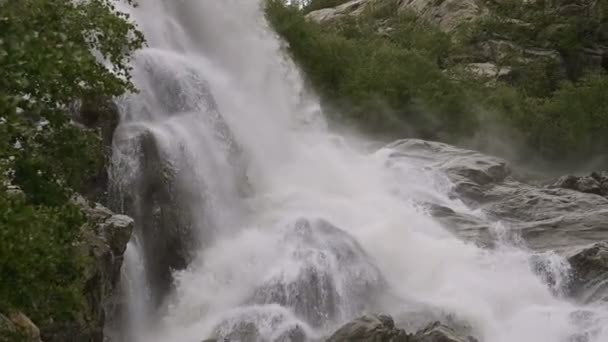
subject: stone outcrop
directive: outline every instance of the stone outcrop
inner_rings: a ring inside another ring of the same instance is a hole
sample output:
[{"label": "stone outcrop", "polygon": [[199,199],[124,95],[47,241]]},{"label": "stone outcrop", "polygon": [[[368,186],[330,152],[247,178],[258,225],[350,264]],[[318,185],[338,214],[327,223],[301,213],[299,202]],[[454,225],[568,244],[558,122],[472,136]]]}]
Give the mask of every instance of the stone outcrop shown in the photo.
[{"label": "stone outcrop", "polygon": [[578,300],[585,303],[600,301],[608,302],[608,241],[603,241],[584,248],[568,258],[568,260],[572,268],[572,276],[568,285],[568,294]]},{"label": "stone outcrop", "polygon": [[[323,327],[329,322],[354,317],[372,305],[373,299],[386,290],[385,281],[380,271],[373,263],[371,259],[355,239],[346,232],[323,220],[300,219],[293,225],[287,227],[283,241],[285,252],[281,259],[290,261],[290,270],[278,269],[257,288],[251,300],[256,304],[276,304],[293,309],[295,315],[315,328]],[[349,298],[347,303],[343,298]]]},{"label": "stone outcrop", "polygon": [[[437,25],[442,30],[446,32],[452,31],[462,24],[469,22],[477,18],[484,13],[484,9],[477,0],[447,0],[443,1],[423,0],[401,0],[399,6],[400,11],[411,11],[428,21]],[[383,0],[352,0],[332,8],[326,8],[313,11],[308,14],[308,18],[315,21],[320,22],[331,20],[347,15],[356,15],[361,14],[366,7]]]},{"label": "stone outcrop", "polygon": [[352,0],[345,3],[335,7],[331,8],[325,8],[310,12],[307,16],[309,19],[318,22],[322,22],[336,19],[343,16],[348,15],[357,15],[363,12],[366,7],[367,6],[377,0]]},{"label": "stone outcrop", "polygon": [[20,312],[16,312],[6,316],[0,313],[0,342],[41,342],[39,329],[27,316]]},{"label": "stone outcrop", "polygon": [[391,158],[403,158],[414,159],[429,168],[444,171],[452,184],[452,196],[465,202],[469,208],[483,211],[487,217],[485,221],[450,208],[427,204],[430,213],[434,215],[450,229],[462,237],[474,240],[485,246],[491,245],[494,238],[491,229],[492,222],[500,220],[508,226],[508,230],[525,241],[529,247],[540,250],[553,249],[560,249],[567,246],[585,246],[591,243],[608,239],[608,199],[598,195],[521,181],[512,173],[508,164],[502,159],[441,143],[410,139],[406,139],[389,145],[393,150]]},{"label": "stone outcrop", "polygon": [[118,107],[114,101],[108,97],[98,97],[92,96],[73,103],[71,110],[71,116],[74,123],[85,129],[94,129],[99,131],[103,142],[103,151],[102,155],[104,160],[97,172],[88,179],[82,189],[77,189],[81,194],[90,200],[103,203],[107,203],[109,181],[107,169],[111,155],[113,135],[119,122],[120,116]]},{"label": "stone outcrop", "polygon": [[433,323],[413,334],[409,334],[402,329],[397,328],[392,318],[385,315],[367,315],[354,320],[346,324],[337,330],[327,341],[330,342],[344,342],[348,341],[369,342],[478,342],[475,338],[462,334],[451,328],[438,322]]},{"label": "stone outcrop", "polygon": [[332,342],[358,341],[363,342],[378,342],[382,341],[391,342],[410,342],[408,335],[404,330],[396,328],[392,318],[384,315],[375,315],[373,316],[364,316],[354,320],[346,324],[336,331],[327,341]]},{"label": "stone outcrop", "polygon": [[74,320],[70,321],[57,321],[41,327],[42,339],[46,342],[103,342],[103,331],[107,315],[112,307],[112,302],[116,294],[125,251],[133,229],[133,221],[129,216],[117,215],[100,204],[90,204],[82,197],[77,197],[73,200],[86,214],[88,222],[83,228],[78,250],[84,261],[82,290],[84,296],[82,305]]},{"label": "stone outcrop", "polygon": [[584,193],[594,194],[608,197],[608,171],[604,171],[600,172],[594,172],[587,176],[580,176],[568,175],[560,178],[551,186],[557,188],[561,188],[573,190]]},{"label": "stone outcrop", "polygon": [[426,0],[402,0],[400,7],[403,10],[410,10],[426,20],[437,25],[442,31],[449,32],[454,30],[461,25],[472,21],[484,14],[485,10],[478,0],[446,0],[442,1]]}]

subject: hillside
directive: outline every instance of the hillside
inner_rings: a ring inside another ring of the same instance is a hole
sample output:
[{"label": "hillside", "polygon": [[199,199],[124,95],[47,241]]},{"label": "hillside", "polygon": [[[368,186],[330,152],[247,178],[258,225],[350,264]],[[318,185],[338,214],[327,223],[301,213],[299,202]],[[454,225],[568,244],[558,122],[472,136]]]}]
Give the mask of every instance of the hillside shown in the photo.
[{"label": "hillside", "polygon": [[299,64],[310,83],[323,99],[326,112],[340,122],[346,121],[367,132],[393,137],[418,137],[454,143],[516,158],[558,161],[579,161],[602,156],[606,152],[608,132],[608,79],[605,74],[608,67],[608,6],[605,0],[592,1],[456,0],[437,1],[423,0],[359,0],[347,1],[313,0],[303,6],[295,4],[287,5],[280,0],[270,0],[267,6],[267,15],[275,29],[287,41],[287,49]]}]

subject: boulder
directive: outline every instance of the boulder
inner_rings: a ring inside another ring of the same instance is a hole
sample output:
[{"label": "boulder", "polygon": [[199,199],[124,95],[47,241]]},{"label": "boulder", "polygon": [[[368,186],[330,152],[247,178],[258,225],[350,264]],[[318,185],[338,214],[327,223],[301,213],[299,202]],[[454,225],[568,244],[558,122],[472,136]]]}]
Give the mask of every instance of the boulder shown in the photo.
[{"label": "boulder", "polygon": [[557,188],[561,188],[573,190],[585,193],[595,194],[603,196],[608,196],[608,171],[603,171],[601,172],[595,172],[590,175],[584,176],[567,175],[559,178],[557,181],[552,184],[552,187]]},{"label": "boulder", "polygon": [[80,311],[72,321],[57,321],[41,326],[43,340],[47,342],[78,342],[82,341],[103,342],[103,330],[106,322],[106,318],[111,312],[113,302],[117,293],[124,253],[133,229],[133,220],[127,216],[115,214],[107,208],[97,203],[90,203],[80,195],[72,199],[83,211],[87,215],[88,222],[83,228],[78,249],[83,261],[83,302]]},{"label": "boulder", "polygon": [[409,342],[478,342],[478,340],[471,336],[466,336],[458,332],[454,329],[445,325],[444,325],[439,322],[436,322],[431,324],[425,328],[419,331],[410,338]]},{"label": "boulder", "polygon": [[258,305],[245,307],[225,317],[215,328],[213,334],[213,338],[205,341],[263,342],[301,342],[310,341],[312,334],[311,330],[307,325],[296,318],[290,311],[276,305],[271,304],[269,305]]},{"label": "boulder", "polygon": [[86,181],[84,185],[81,189],[77,189],[82,195],[91,200],[104,203],[107,203],[107,191],[109,184],[108,172],[107,168],[112,152],[112,144],[114,133],[119,123],[120,117],[119,108],[111,97],[101,96],[89,96],[73,103],[71,107],[71,116],[74,123],[85,129],[96,130],[100,133],[103,144],[103,154],[104,162],[100,163],[101,167],[92,175]]},{"label": "boulder", "polygon": [[286,227],[283,242],[285,252],[281,260],[289,260],[289,268],[279,267],[267,277],[255,291],[251,301],[256,304],[277,304],[291,309],[298,318],[314,327],[323,327],[332,322],[350,319],[356,316],[373,304],[373,299],[385,290],[385,282],[380,272],[356,240],[346,232],[323,220],[301,219]]},{"label": "boulder", "polygon": [[410,342],[409,336],[404,330],[396,328],[393,320],[390,316],[382,315],[368,315],[356,319],[346,324],[337,330],[327,341],[330,342],[344,342],[348,341],[369,342]]},{"label": "boulder", "polygon": [[23,342],[41,342],[39,329],[27,316],[20,312],[15,312],[6,316],[0,313],[0,342],[12,342],[16,341]]},{"label": "boulder", "polygon": [[[389,158],[394,159],[406,158],[422,167],[438,170],[446,174],[452,184],[451,196],[462,200],[470,209],[482,211],[485,217],[472,218],[467,214],[453,208],[434,210],[429,212],[448,224],[459,235],[487,246],[495,239],[492,229],[493,222],[500,220],[507,227],[512,235],[522,237],[528,247],[536,250],[559,249],[575,246],[583,246],[602,240],[608,239],[608,199],[597,195],[564,189],[554,186],[545,186],[518,180],[507,163],[502,159],[445,144],[414,139],[406,139],[387,145],[392,151]],[[601,180],[604,174],[596,172],[595,177]],[[463,220],[470,223],[463,226],[459,225]]]},{"label": "boulder", "polygon": [[479,1],[475,0],[446,0],[442,1],[428,0],[401,0],[401,10],[408,10],[412,11],[428,21],[437,25],[442,31],[447,32],[453,31],[461,25],[472,21],[480,17],[485,13],[485,9],[481,6]]},{"label": "boulder", "polygon": [[478,342],[475,338],[462,333],[439,322],[432,323],[414,334],[408,334],[402,329],[396,328],[393,320],[390,316],[382,315],[367,315],[356,319],[344,325],[335,332],[327,341],[330,342],[344,342],[348,341],[369,342]]},{"label": "boulder", "polygon": [[323,22],[333,20],[346,15],[356,15],[361,14],[365,7],[377,0],[352,0],[345,3],[332,8],[325,8],[310,12],[307,16],[308,19],[318,22]]},{"label": "boulder", "polygon": [[603,241],[584,248],[578,251],[567,259],[572,268],[572,275],[568,287],[568,294],[571,296],[584,303],[594,302],[600,300],[608,303],[608,241]]}]

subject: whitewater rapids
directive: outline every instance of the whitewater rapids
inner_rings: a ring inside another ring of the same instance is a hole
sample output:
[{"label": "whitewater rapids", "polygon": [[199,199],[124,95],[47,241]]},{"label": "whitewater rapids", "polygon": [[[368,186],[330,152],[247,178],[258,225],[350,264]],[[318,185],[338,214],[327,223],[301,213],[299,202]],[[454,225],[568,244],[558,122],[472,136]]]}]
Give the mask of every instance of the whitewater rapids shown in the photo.
[{"label": "whitewater rapids", "polygon": [[[121,100],[122,117],[114,145],[113,182],[137,220],[137,232],[128,248],[124,271],[125,323],[113,337],[126,341],[198,342],[210,337],[223,338],[244,327],[254,328],[261,339],[275,341],[296,328],[309,339],[323,338],[345,322],[369,311],[394,315],[398,323],[415,327],[428,321],[450,317],[471,327],[473,335],[486,342],[568,342],[586,336],[588,342],[608,342],[608,309],[599,305],[581,306],[564,298],[529,267],[532,256],[547,259],[557,283],[568,274],[567,263],[551,252],[537,254],[511,243],[501,244],[501,222],[495,222],[496,249],[484,249],[447,231],[418,204],[431,202],[473,215],[484,216],[448,195],[452,185],[445,175],[419,158],[392,158],[392,148],[371,148],[378,145],[359,137],[335,135],[328,129],[315,96],[308,92],[296,67],[284,53],[279,38],[267,27],[260,0],[140,0],[137,9],[127,9],[147,37],[148,47],[137,53],[134,63],[134,81],[141,92]],[[142,176],[154,180],[141,186]]]}]

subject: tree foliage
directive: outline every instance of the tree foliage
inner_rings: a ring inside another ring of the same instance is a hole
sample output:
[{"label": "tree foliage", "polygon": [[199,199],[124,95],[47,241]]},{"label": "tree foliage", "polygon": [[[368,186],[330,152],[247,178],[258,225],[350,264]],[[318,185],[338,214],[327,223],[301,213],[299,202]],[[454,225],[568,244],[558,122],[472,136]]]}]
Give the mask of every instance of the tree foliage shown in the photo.
[{"label": "tree foliage", "polygon": [[88,178],[99,170],[103,161],[101,138],[96,130],[79,128],[70,120],[69,108],[76,101],[93,97],[117,96],[135,89],[130,80],[129,58],[133,52],[144,44],[143,36],[130,21],[127,14],[119,12],[111,0],[6,0],[0,2],[0,275],[0,311],[18,309],[40,321],[63,317],[76,310],[80,291],[79,276],[79,261],[74,256],[74,247],[84,220],[82,214],[69,201],[73,191],[83,187]]}]

